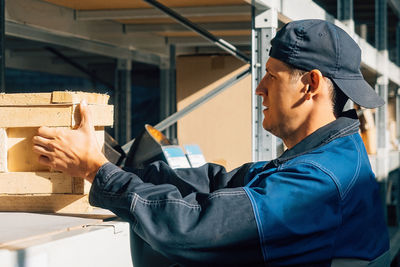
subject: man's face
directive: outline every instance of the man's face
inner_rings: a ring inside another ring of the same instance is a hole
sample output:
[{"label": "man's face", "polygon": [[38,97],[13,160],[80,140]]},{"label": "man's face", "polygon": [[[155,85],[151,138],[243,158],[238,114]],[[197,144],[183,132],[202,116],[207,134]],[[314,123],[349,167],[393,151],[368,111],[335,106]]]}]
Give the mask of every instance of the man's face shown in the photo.
[{"label": "man's face", "polygon": [[270,57],[266,64],[266,73],[256,90],[256,94],[263,97],[263,105],[266,107],[263,112],[264,113],[263,128],[269,131],[275,135],[283,139],[288,138],[294,133],[299,130],[299,128],[306,119],[306,114],[302,114],[304,110],[305,92],[306,88],[301,79],[292,79],[289,67],[281,61]]}]

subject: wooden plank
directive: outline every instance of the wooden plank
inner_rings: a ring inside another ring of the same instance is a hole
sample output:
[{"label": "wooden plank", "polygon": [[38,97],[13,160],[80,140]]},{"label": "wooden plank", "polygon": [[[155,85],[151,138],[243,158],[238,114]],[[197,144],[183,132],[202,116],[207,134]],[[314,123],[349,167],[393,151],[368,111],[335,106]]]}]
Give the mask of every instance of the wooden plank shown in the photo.
[{"label": "wooden plank", "polygon": [[51,93],[21,93],[9,94],[1,93],[0,96],[0,104],[1,106],[8,105],[6,106],[21,105],[34,105],[51,104]]},{"label": "wooden plank", "polygon": [[72,181],[72,193],[75,194],[87,194],[90,192],[91,184],[91,183],[84,179],[79,177],[74,177]]},{"label": "wooden plank", "polygon": [[8,151],[7,144],[7,133],[5,128],[0,128],[0,172],[7,172],[7,149]]},{"label": "wooden plank", "polygon": [[28,194],[24,195],[8,194],[0,194],[0,211],[13,211],[36,212],[45,212],[68,213],[81,213],[90,212],[93,207],[89,205],[88,199],[88,195],[76,194]]},{"label": "wooden plank", "polygon": [[[35,171],[37,172],[50,171],[50,169],[38,163],[38,155],[32,151],[33,144],[32,140],[33,136],[37,134],[37,127],[29,127],[27,128],[8,128],[7,131],[8,138],[7,149],[8,150],[7,159],[8,164],[7,164],[9,172],[30,172]],[[95,127],[97,140],[98,143],[102,148],[104,144],[104,127]]]},{"label": "wooden plank", "polygon": [[86,100],[88,104],[95,104],[106,105],[109,99],[109,95],[103,94],[82,92],[62,91],[55,91],[51,93],[18,93],[10,94],[0,93],[0,106],[33,106],[38,105],[63,104],[72,104],[79,103],[82,99]]},{"label": "wooden plank", "polygon": [[8,172],[25,172],[40,171],[38,172],[50,171],[49,168],[39,164],[38,159],[38,155],[34,153],[32,149],[33,146],[32,137],[37,134],[37,128],[33,127],[27,128],[7,128],[8,141],[7,145],[8,155],[7,157],[8,161]]},{"label": "wooden plank", "polygon": [[[21,106],[17,107],[0,107],[0,128],[23,127],[32,127],[49,126],[58,127],[67,126],[71,127],[80,122],[80,113],[78,112],[72,113],[72,105],[60,106],[57,105],[53,106],[48,106],[44,107],[40,106],[36,107],[25,107]],[[113,125],[113,105],[88,105],[93,115],[93,124],[96,126],[109,126]]]},{"label": "wooden plank", "polygon": [[79,178],[74,178],[66,174],[58,172],[11,172],[7,173],[0,173],[0,194],[16,194],[45,193],[84,193],[84,186],[83,179]]},{"label": "wooden plank", "polygon": [[11,127],[28,127],[51,126],[71,126],[71,106],[65,105],[67,106],[43,107],[0,107],[0,127],[10,128]]},{"label": "wooden plank", "polygon": [[109,99],[109,95],[95,93],[77,92],[59,91],[56,91],[52,92],[52,103],[66,103],[79,104],[84,98],[88,104],[94,104],[107,105]]}]

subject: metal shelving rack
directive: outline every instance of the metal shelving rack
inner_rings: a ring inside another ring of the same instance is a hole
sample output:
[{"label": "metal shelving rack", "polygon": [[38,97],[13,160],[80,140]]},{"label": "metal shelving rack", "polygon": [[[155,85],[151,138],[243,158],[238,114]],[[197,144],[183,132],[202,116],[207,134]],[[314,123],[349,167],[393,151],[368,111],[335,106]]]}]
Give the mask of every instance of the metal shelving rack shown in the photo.
[{"label": "metal shelving rack", "polygon": [[[249,47],[251,52],[252,92],[265,72],[264,67],[268,56],[269,42],[273,37],[281,24],[294,20],[310,18],[326,19],[346,30],[356,41],[362,49],[362,66],[375,80],[374,84],[377,91],[387,102],[389,94],[389,83],[400,88],[400,21],[396,27],[396,63],[389,60],[387,39],[388,35],[387,10],[389,6],[400,19],[400,0],[375,0],[375,46],[371,45],[363,38],[355,33],[354,11],[355,0],[329,0],[337,5],[337,19],[311,0],[238,0],[228,4],[215,0],[219,6],[185,6],[172,9],[153,0],[143,0],[158,9],[143,8],[139,0],[133,1],[132,7],[124,9],[98,10],[82,9],[47,3],[60,1],[20,0],[1,0],[2,21],[5,26],[5,35],[44,43],[72,48],[80,51],[118,59],[118,84],[116,91],[119,96],[116,103],[120,108],[116,111],[120,117],[129,119],[130,93],[131,82],[128,75],[132,61],[160,66],[162,86],[162,118],[169,117],[158,125],[159,129],[166,129],[169,136],[174,136],[174,128],[170,128],[177,120],[218,93],[218,90],[225,90],[238,79],[232,80],[222,88],[216,88],[214,93],[196,103],[184,112],[175,114],[175,103],[173,97],[175,90],[175,57],[185,52],[195,52],[202,48],[211,52],[225,51],[246,62],[250,62],[248,56],[236,47]],[[389,151],[386,129],[388,118],[387,106],[377,109],[376,116],[378,154],[371,157],[371,163],[382,186],[385,197],[389,173],[398,169],[400,165],[398,151]],[[280,141],[262,129],[262,110],[259,98],[254,96],[252,101],[253,113],[252,142],[253,160],[270,160],[279,154]],[[165,26],[160,23],[144,23],[140,25],[132,25],[118,20],[151,18],[157,20],[170,16],[201,36],[186,38],[161,35],[151,35],[146,31],[182,30],[176,25]],[[204,23],[204,28],[184,18],[196,16],[220,16],[250,16],[250,23]],[[251,34],[231,36],[224,40],[216,37],[208,31],[207,27],[214,30],[240,30],[249,29],[251,24]],[[125,120],[118,120],[116,127],[120,143],[125,143],[131,139],[130,126]],[[398,224],[392,228],[391,251],[392,261],[398,253],[400,248],[400,234]],[[396,116],[397,128],[400,129],[400,91],[395,89],[396,101]],[[7,54],[2,51],[1,84],[4,84],[4,60]],[[400,204],[400,192],[390,192],[395,196]],[[210,42],[219,47],[215,49],[211,47]],[[0,48],[4,49],[3,41]]]}]

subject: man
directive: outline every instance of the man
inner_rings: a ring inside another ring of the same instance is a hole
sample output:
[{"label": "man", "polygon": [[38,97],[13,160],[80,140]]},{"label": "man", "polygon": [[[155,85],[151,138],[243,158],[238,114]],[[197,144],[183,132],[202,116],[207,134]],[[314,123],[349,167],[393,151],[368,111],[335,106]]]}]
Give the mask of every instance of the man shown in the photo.
[{"label": "man", "polygon": [[361,52],[356,43],[342,30],[331,23],[319,20],[305,20],[292,22],[284,26],[273,40],[269,59],[266,65],[267,73],[256,90],[256,94],[263,97],[264,115],[263,127],[282,139],[288,148],[283,155],[272,161],[246,164],[228,173],[221,166],[209,164],[199,168],[172,170],[162,162],[155,162],[146,169],[125,172],[107,161],[96,144],[86,105],[81,103],[82,122],[79,130],[63,131],[42,127],[34,139],[34,151],[38,153],[40,162],[55,169],[85,178],[93,183],[90,194],[90,204],[109,209],[130,222],[135,232],[156,250],[182,265],[305,266],[388,266],[389,241],[378,188],[363,144],[358,132],[359,124],[355,111],[341,112],[348,97],[361,106],[371,108],[383,105],[383,101],[365,81],[360,71]]}]

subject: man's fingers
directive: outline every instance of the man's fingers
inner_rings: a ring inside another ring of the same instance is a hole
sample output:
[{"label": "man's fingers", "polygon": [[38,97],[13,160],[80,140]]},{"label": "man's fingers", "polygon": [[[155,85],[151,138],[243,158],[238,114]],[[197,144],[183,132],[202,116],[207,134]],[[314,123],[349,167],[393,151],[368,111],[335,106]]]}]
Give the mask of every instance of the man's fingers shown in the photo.
[{"label": "man's fingers", "polygon": [[51,162],[49,158],[43,155],[40,155],[38,159],[39,163],[45,166],[47,166],[51,167]]},{"label": "man's fingers", "polygon": [[65,162],[58,160],[52,160],[49,158],[45,156],[41,155],[38,160],[40,164],[41,164],[45,166],[50,167],[51,170],[60,171],[64,172],[67,171],[67,167],[65,163]]},{"label": "man's fingers", "polygon": [[49,149],[40,145],[35,144],[32,149],[34,153],[41,155],[44,155],[48,157],[51,155],[51,151],[49,151]]},{"label": "man's fingers", "polygon": [[56,128],[51,128],[43,126],[39,128],[37,134],[38,132],[38,135],[43,137],[45,138],[52,139],[57,135],[57,131]]},{"label": "man's fingers", "polygon": [[34,136],[32,139],[33,144],[36,145],[37,145],[48,148],[49,150],[50,146],[50,143],[51,139],[45,138],[41,136]]}]

